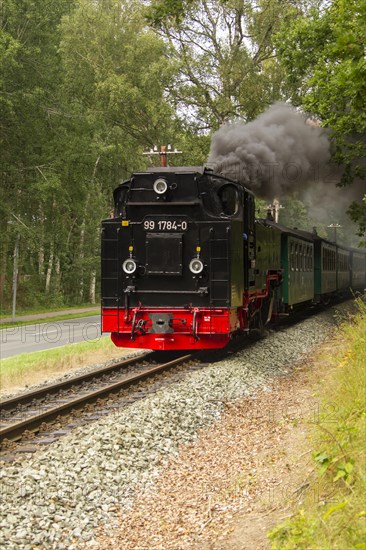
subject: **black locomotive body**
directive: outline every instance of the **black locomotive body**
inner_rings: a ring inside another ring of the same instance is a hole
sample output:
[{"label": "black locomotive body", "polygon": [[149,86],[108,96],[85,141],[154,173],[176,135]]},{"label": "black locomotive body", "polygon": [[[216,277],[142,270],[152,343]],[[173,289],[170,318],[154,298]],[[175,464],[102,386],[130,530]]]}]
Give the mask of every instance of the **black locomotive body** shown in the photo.
[{"label": "black locomotive body", "polygon": [[[306,302],[315,298],[314,259],[315,249],[314,238],[310,233],[296,232],[273,223],[255,220],[255,206],[253,193],[235,182],[206,170],[186,168],[157,168],[145,173],[136,173],[114,191],[115,208],[113,218],[102,221],[102,330],[111,333],[113,342],[118,346],[164,350],[221,348],[226,345],[234,333],[255,328],[305,300],[301,297],[306,280]],[[355,256],[360,265],[358,287],[365,285],[365,254],[360,251]]]}]

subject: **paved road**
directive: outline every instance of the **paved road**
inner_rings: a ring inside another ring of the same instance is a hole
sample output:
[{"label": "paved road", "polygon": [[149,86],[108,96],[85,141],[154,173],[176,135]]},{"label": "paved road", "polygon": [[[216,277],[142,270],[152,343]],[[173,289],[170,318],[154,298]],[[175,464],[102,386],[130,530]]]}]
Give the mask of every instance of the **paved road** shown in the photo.
[{"label": "paved road", "polygon": [[100,316],[96,315],[83,318],[73,319],[43,323],[39,323],[21,326],[0,330],[0,355],[1,359],[19,354],[56,348],[64,345],[86,341],[91,341],[101,337],[100,330]]},{"label": "paved road", "polygon": [[[16,315],[15,320],[16,322],[23,321],[36,321],[42,320],[42,322],[47,318],[55,317],[65,315],[75,315],[85,313],[93,313],[96,315],[100,313],[100,307],[89,307],[85,308],[74,308],[65,310],[53,311],[44,312],[36,314]],[[2,318],[0,321],[0,327],[1,329],[1,324],[10,323],[14,320],[10,317],[6,318]]]}]

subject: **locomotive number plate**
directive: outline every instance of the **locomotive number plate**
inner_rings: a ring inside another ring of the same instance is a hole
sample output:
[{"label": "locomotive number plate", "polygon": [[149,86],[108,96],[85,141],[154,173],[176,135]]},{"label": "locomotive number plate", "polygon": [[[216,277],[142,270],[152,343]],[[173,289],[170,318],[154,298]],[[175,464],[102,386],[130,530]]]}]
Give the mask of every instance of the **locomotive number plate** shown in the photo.
[{"label": "locomotive number plate", "polygon": [[146,231],[150,231],[173,232],[175,231],[180,232],[185,232],[188,228],[188,222],[183,219],[155,220],[149,219],[145,219],[143,223],[143,227]]}]

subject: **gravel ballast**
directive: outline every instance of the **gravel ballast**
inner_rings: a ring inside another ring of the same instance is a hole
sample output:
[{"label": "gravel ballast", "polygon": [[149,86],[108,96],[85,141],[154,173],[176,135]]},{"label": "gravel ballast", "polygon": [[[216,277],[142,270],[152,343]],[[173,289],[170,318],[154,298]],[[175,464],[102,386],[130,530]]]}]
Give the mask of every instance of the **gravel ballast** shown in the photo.
[{"label": "gravel ballast", "polygon": [[[4,465],[1,474],[2,514],[0,544],[1,548],[33,548],[40,545],[44,548],[78,548],[83,543],[96,548],[95,528],[103,524],[114,527],[119,505],[128,505],[137,489],[152,483],[157,474],[159,461],[178,451],[178,446],[193,440],[198,430],[219,418],[225,401],[253,394],[258,390],[269,390],[274,377],[286,374],[293,365],[328,336],[336,324],[336,310],[331,309],[282,331],[277,332],[220,362],[191,373],[182,381],[134,403],[90,425],[81,427],[65,436],[44,451],[40,451],[21,464]],[[349,309],[349,303],[337,307],[338,311]]]}]

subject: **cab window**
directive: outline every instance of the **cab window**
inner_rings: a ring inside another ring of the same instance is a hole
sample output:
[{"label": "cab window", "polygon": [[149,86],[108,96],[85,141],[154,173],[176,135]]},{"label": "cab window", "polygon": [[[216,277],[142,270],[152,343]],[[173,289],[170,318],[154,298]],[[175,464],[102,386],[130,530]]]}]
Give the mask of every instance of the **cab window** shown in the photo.
[{"label": "cab window", "polygon": [[114,195],[114,201],[115,205],[114,212],[115,217],[121,216],[124,214],[129,188],[127,185],[123,185],[115,190]]},{"label": "cab window", "polygon": [[237,188],[233,185],[225,185],[219,189],[217,193],[220,203],[222,213],[228,216],[232,216],[236,214],[238,210],[239,206],[239,201],[238,192]]}]

